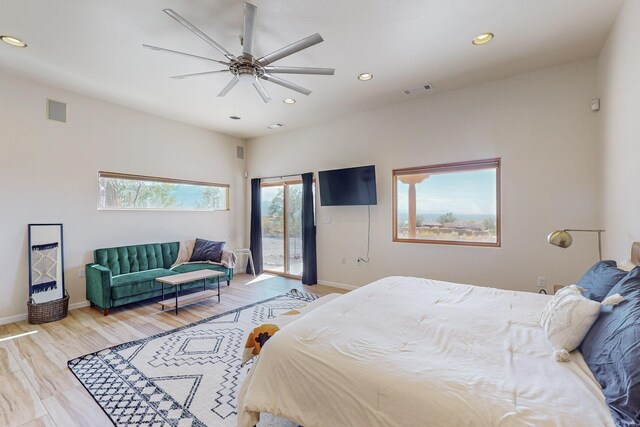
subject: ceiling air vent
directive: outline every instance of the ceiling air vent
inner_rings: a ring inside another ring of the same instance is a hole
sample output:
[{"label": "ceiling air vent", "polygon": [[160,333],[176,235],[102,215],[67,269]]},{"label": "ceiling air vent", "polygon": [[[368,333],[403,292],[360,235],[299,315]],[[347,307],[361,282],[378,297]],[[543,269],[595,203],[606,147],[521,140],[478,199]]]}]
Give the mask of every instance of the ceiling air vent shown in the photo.
[{"label": "ceiling air vent", "polygon": [[407,95],[412,95],[417,93],[424,92],[428,91],[432,89],[432,85],[430,84],[426,84],[424,85],[404,90],[403,93]]}]

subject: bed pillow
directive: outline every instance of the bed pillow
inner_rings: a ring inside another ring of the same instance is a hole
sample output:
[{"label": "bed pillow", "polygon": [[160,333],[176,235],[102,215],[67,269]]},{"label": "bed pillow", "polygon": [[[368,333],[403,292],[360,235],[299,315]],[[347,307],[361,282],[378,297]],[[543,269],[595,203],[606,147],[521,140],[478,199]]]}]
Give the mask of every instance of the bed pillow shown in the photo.
[{"label": "bed pillow", "polygon": [[625,277],[627,272],[617,268],[617,262],[610,260],[600,261],[592,266],[582,277],[576,284],[585,290],[583,294],[585,297],[595,301],[600,302],[607,296],[612,287]]},{"label": "bed pillow", "polygon": [[610,291],[610,296],[618,292],[625,298],[619,305],[603,308],[600,316],[583,341],[580,349],[585,360],[596,379],[600,384],[617,426],[640,426],[640,269],[634,269]]},{"label": "bed pillow", "polygon": [[215,262],[220,263],[225,242],[211,241],[203,239],[196,239],[192,255],[189,262],[200,261],[211,261]]},{"label": "bed pillow", "polygon": [[601,304],[586,298],[582,294],[582,289],[575,285],[571,285],[560,289],[547,304],[540,315],[540,323],[547,337],[554,349],[554,354],[558,362],[570,361],[568,352],[572,351],[578,347],[587,333],[598,317],[600,312]]}]

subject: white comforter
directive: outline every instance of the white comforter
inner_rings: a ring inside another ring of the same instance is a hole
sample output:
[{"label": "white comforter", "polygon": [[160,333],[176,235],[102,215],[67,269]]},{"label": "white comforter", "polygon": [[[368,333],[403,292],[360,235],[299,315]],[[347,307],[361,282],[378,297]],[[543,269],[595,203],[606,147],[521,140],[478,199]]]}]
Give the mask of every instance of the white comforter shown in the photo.
[{"label": "white comforter", "polygon": [[239,427],[253,427],[262,411],[287,418],[305,427],[440,426],[612,426],[613,422],[601,391],[579,352],[573,352],[569,363],[558,363],[537,320],[549,296],[406,277],[389,277],[353,291],[324,305],[285,327],[270,339],[245,380],[239,393],[238,422]]}]

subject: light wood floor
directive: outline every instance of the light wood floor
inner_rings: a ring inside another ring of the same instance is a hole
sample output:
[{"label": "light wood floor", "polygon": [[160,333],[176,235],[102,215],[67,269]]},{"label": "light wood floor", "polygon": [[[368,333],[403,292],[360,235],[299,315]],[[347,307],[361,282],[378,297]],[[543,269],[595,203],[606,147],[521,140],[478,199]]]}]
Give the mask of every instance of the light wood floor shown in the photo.
[{"label": "light wood floor", "polygon": [[215,298],[181,309],[178,317],[171,311],[161,312],[158,303],[154,300],[112,309],[110,316],[104,317],[101,311],[89,307],[71,311],[65,320],[42,325],[30,325],[25,321],[0,326],[0,338],[36,330],[36,334],[0,342],[0,426],[54,426],[61,427],[84,426],[112,426],[111,422],[66,366],[68,360],[118,344],[146,337],[167,330],[173,329],[213,315],[284,293],[289,290],[295,288],[323,295],[329,293],[346,291],[320,285],[304,286],[298,281],[277,277],[262,276],[256,281],[253,276],[241,274],[235,277],[230,287],[221,286],[221,304],[217,303]]}]

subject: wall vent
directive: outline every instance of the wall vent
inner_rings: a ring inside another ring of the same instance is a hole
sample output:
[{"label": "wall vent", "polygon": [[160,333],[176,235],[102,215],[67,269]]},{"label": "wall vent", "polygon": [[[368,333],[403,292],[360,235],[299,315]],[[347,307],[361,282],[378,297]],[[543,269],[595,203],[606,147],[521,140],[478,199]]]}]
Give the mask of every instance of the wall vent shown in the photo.
[{"label": "wall vent", "polygon": [[414,93],[424,92],[428,91],[432,89],[432,85],[430,84],[427,84],[413,88],[407,89],[406,88],[403,92],[404,94],[409,95],[416,94]]},{"label": "wall vent", "polygon": [[237,158],[240,159],[244,159],[244,147],[240,146],[237,146]]},{"label": "wall vent", "polygon": [[66,103],[55,101],[47,98],[47,119],[56,121],[66,123],[67,119],[67,107]]}]

